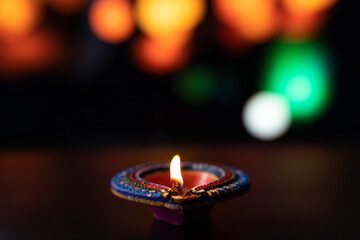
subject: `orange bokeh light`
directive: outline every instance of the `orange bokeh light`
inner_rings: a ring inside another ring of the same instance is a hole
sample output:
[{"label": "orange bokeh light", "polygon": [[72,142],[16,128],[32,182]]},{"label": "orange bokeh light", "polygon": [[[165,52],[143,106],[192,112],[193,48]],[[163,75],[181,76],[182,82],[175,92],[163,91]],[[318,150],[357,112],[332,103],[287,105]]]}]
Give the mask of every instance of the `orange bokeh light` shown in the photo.
[{"label": "orange bokeh light", "polygon": [[172,37],[162,38],[152,38],[141,36],[134,42],[133,49],[133,57],[136,63],[145,71],[151,74],[165,74],[173,72],[179,69],[186,63],[190,56],[190,50],[188,44],[191,34],[186,34],[182,35],[177,35]]},{"label": "orange bokeh light", "polygon": [[310,38],[317,34],[325,22],[326,16],[321,14],[299,15],[292,15],[285,13],[283,15],[283,23],[282,36],[287,38],[301,40],[305,40]]},{"label": "orange bokeh light", "polygon": [[63,14],[75,14],[79,12],[85,8],[87,3],[88,3],[88,0],[47,0],[48,2],[51,6],[53,8],[57,11]]},{"label": "orange bokeh light", "polygon": [[279,18],[275,0],[212,0],[214,12],[219,21],[226,25],[226,26],[236,28],[240,35],[245,39],[251,42],[258,43],[266,41],[274,35],[279,30]]},{"label": "orange bokeh light", "polygon": [[328,10],[336,4],[338,0],[282,0],[283,5],[286,11],[292,14],[299,15],[305,15],[317,13],[326,11]]},{"label": "orange bokeh light", "polygon": [[36,27],[42,19],[43,11],[41,4],[38,0],[0,0],[0,38],[4,40],[11,40],[23,37],[32,32]]},{"label": "orange bokeh light", "polygon": [[179,33],[193,31],[196,26],[201,22],[205,15],[206,11],[206,0],[137,0],[135,6],[135,15],[137,23],[142,32],[151,37],[162,37]]},{"label": "orange bokeh light", "polygon": [[0,75],[16,75],[39,71],[48,67],[57,65],[64,55],[64,49],[63,44],[59,41],[59,37],[49,30],[47,29],[41,29],[18,41],[14,42],[7,42],[0,45]]},{"label": "orange bokeh light", "polygon": [[92,4],[90,8],[88,17],[90,26],[95,35],[100,39],[105,42],[110,43],[118,43],[122,42],[126,40],[131,36],[135,29],[132,11],[132,6],[128,0],[97,0]]}]

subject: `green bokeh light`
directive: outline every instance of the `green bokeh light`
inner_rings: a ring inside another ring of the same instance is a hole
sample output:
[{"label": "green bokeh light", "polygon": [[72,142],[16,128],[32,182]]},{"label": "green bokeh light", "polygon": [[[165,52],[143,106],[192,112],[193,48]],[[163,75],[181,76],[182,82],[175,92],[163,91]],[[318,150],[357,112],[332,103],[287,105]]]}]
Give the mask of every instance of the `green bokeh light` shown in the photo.
[{"label": "green bokeh light", "polygon": [[321,115],[326,109],[331,101],[332,89],[333,85],[331,77],[330,57],[324,45],[318,42],[303,42],[299,43],[279,42],[275,42],[266,58],[265,67],[262,78],[261,90],[269,91],[285,95],[290,100],[292,116],[296,122],[307,122],[315,119]]},{"label": "green bokeh light", "polygon": [[310,97],[311,97],[312,89],[312,85],[311,81],[308,77],[299,75],[301,76],[296,76],[289,80],[289,81],[286,88],[286,95],[289,96],[290,100],[298,102],[304,101]]},{"label": "green bokeh light", "polygon": [[213,99],[216,93],[217,84],[215,75],[209,67],[201,64],[197,64],[192,66],[179,74],[174,83],[174,91],[177,98],[184,104],[196,107],[204,105]]}]

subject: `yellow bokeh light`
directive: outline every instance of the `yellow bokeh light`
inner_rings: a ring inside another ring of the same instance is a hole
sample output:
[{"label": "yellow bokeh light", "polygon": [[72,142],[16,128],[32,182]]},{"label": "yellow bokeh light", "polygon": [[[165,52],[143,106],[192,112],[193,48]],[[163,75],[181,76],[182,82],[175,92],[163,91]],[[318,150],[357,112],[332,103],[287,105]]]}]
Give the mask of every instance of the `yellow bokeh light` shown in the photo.
[{"label": "yellow bokeh light", "polygon": [[97,0],[92,4],[90,8],[88,17],[90,26],[95,35],[103,41],[109,43],[119,43],[124,41],[128,39],[134,31],[134,23],[131,4],[126,0]]},{"label": "yellow bokeh light", "polygon": [[40,4],[37,0],[0,0],[0,39],[12,39],[26,36],[34,30],[39,23],[42,17],[42,8]]},{"label": "yellow bokeh light", "polygon": [[290,13],[293,14],[300,15],[304,15],[317,13],[329,10],[330,8],[336,4],[338,0],[282,0],[284,8]]},{"label": "yellow bokeh light", "polygon": [[204,18],[206,10],[206,0],[137,0],[135,6],[135,15],[138,26],[144,33],[152,37],[162,37],[179,33],[192,31],[201,21]]},{"label": "yellow bokeh light", "polygon": [[213,0],[213,8],[216,16],[224,25],[235,28],[244,39],[256,43],[262,42],[267,40],[275,34],[279,28],[279,19],[275,1],[273,0]]}]

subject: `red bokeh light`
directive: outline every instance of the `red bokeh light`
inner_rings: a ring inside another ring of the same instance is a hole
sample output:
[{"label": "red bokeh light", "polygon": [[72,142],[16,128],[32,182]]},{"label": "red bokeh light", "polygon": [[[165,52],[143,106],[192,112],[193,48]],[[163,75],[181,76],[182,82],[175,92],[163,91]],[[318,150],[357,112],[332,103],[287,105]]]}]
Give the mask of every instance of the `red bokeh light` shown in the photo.
[{"label": "red bokeh light", "polygon": [[9,75],[19,75],[39,71],[51,66],[55,66],[61,60],[64,55],[64,47],[59,38],[55,33],[47,29],[41,29],[26,37],[18,41],[0,44],[0,74]]}]

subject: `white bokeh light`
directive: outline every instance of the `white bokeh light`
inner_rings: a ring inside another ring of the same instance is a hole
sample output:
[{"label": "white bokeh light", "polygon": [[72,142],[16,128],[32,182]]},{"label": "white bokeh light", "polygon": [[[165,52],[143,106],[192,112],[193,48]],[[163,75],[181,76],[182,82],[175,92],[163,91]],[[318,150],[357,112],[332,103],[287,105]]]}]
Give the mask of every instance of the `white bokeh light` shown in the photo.
[{"label": "white bokeh light", "polygon": [[291,124],[291,118],[290,105],[288,100],[283,95],[267,92],[259,92],[250,97],[246,103],[244,107],[242,116],[244,125],[246,129],[250,134],[256,138],[269,141],[274,140],[282,136],[289,128]]}]

